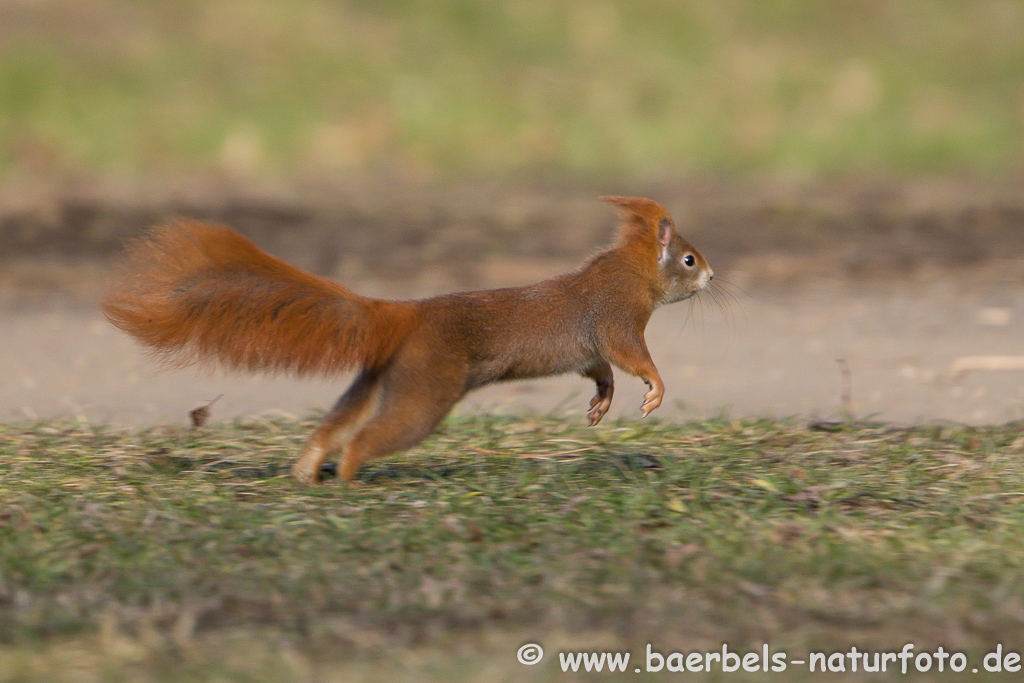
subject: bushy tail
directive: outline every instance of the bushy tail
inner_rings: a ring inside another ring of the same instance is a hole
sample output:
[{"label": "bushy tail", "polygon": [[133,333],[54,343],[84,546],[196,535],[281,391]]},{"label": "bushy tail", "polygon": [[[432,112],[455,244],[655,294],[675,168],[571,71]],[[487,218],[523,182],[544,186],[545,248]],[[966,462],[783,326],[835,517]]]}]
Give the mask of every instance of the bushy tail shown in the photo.
[{"label": "bushy tail", "polygon": [[388,360],[416,322],[416,304],[363,298],[334,282],[314,276],[269,255],[230,228],[183,221],[155,229],[129,244],[126,275],[107,293],[100,306],[109,321],[132,336],[164,360],[180,366],[209,360],[231,369],[328,375],[359,367],[378,367]]}]

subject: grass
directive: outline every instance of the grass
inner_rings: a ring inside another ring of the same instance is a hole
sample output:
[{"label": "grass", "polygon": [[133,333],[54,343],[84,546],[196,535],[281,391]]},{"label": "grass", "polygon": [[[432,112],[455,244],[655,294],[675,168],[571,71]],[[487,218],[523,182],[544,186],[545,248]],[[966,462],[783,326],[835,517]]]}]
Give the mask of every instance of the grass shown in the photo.
[{"label": "grass", "polygon": [[[762,642],[788,652],[893,651],[912,641],[918,650],[963,650],[975,664],[998,643],[1006,650],[1024,651],[1024,440],[1021,423],[987,428],[935,425],[908,428],[866,424],[822,425],[820,430],[792,421],[620,422],[587,430],[575,419],[482,417],[453,419],[412,454],[367,464],[356,487],[297,488],[286,471],[314,421],[296,423],[256,420],[189,431],[169,427],[136,433],[63,421],[0,426],[0,681],[107,680],[565,680],[552,653],[564,649],[627,648],[640,658],[647,642],[662,651],[760,650]],[[513,660],[518,645],[536,641],[550,652],[544,664],[527,670]]]},{"label": "grass", "polygon": [[824,3],[807,0],[578,1],[406,0],[386,3],[271,0],[68,0],[64,2],[0,3],[0,173],[155,173],[223,170],[245,176],[381,170],[428,177],[465,174],[513,175],[545,172],[606,177],[711,174],[1018,173],[1024,165],[1024,14],[1018,3],[993,0],[965,3],[928,0]]}]

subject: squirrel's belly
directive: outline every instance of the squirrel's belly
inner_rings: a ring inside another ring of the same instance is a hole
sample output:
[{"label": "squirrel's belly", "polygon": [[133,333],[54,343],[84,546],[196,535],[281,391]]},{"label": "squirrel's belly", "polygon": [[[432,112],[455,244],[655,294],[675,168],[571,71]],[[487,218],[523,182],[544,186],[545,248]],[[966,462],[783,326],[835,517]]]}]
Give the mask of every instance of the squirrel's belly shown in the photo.
[{"label": "squirrel's belly", "polygon": [[579,353],[570,356],[519,358],[495,368],[490,382],[495,382],[546,377],[557,375],[580,372],[591,365],[596,359],[587,354]]}]

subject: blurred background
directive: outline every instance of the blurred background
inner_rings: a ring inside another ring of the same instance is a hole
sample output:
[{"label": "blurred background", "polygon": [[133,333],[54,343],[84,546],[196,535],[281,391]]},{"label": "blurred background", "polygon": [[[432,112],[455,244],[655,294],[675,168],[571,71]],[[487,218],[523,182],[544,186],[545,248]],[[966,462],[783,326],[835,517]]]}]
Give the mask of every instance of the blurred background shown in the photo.
[{"label": "blurred background", "polygon": [[812,178],[868,173],[899,175],[946,172],[977,175],[1019,173],[1024,165],[1024,6],[1012,0],[981,0],[969,3],[928,0],[751,1],[417,0],[328,2],[321,0],[7,0],[0,5],[0,169],[6,174],[195,173],[288,176],[366,171],[429,178],[547,174],[580,178],[778,175]]},{"label": "blurred background", "polygon": [[[7,420],[59,411],[138,423],[185,413],[165,398],[196,385],[167,386],[142,400],[137,393],[156,382],[135,350],[97,318],[95,302],[125,235],[181,214],[230,223],[277,255],[368,294],[414,297],[455,289],[520,284],[569,268],[609,240],[615,219],[595,198],[602,194],[644,194],[661,201],[726,282],[722,308],[710,302],[653,323],[652,344],[679,358],[665,374],[691,389],[676,408],[690,417],[719,411],[831,414],[840,408],[836,356],[850,359],[863,410],[890,418],[989,421],[1021,416],[1021,375],[1005,371],[954,379],[948,370],[960,355],[1024,353],[1024,4],[1009,0],[666,1],[416,0],[329,2],[318,0],[6,0],[0,3],[0,307],[5,311],[0,370],[14,379],[0,390],[0,417]],[[277,386],[263,403],[221,402],[222,415],[279,406]],[[569,390],[559,386],[522,399],[531,406],[561,406]],[[303,394],[285,404],[302,411],[327,399]],[[808,353],[821,363],[807,372]],[[259,393],[247,383],[236,394]]]}]

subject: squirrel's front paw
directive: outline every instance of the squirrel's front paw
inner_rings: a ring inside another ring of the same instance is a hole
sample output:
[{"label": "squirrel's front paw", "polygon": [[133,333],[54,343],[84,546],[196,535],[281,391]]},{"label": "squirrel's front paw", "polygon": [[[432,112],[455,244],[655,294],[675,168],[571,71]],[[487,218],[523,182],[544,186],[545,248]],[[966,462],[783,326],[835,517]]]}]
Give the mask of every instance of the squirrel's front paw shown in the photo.
[{"label": "squirrel's front paw", "polygon": [[590,409],[587,415],[589,421],[589,425],[593,426],[599,423],[610,407],[611,403],[611,397],[602,397],[599,395],[593,398],[590,404]]},{"label": "squirrel's front paw", "polygon": [[598,387],[597,392],[591,400],[589,404],[590,409],[587,414],[590,426],[594,426],[600,422],[611,406],[613,395],[613,387],[610,381],[605,383],[598,383]]},{"label": "squirrel's front paw", "polygon": [[644,395],[644,400],[641,406],[642,417],[647,417],[650,413],[661,405],[664,395],[664,386],[659,382],[653,382],[651,390]]}]

